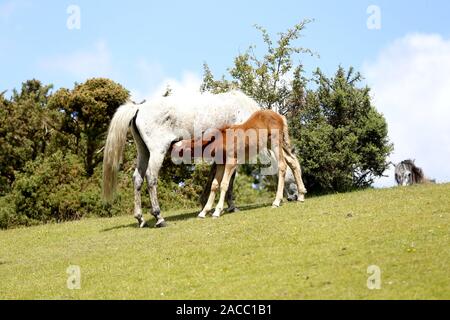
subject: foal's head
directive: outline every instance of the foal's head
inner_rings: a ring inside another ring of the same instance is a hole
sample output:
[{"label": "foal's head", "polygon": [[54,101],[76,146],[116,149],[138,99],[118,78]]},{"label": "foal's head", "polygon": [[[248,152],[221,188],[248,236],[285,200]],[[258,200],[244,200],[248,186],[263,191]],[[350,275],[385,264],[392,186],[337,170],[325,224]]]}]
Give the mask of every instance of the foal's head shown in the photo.
[{"label": "foal's head", "polygon": [[178,155],[182,157],[188,155],[191,159],[201,157],[207,160],[214,160],[215,162],[222,163],[216,157],[222,158],[223,151],[224,133],[226,129],[222,129],[220,130],[216,130],[212,133],[204,134],[203,133],[201,138],[191,139],[187,139],[177,142],[172,145],[172,150]]}]

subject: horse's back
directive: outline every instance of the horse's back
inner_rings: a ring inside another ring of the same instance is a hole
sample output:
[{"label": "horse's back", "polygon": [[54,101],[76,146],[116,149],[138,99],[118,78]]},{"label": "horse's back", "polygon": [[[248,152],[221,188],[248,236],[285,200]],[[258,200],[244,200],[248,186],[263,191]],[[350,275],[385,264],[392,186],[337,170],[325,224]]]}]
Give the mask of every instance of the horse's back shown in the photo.
[{"label": "horse's back", "polygon": [[190,93],[176,94],[166,97],[160,97],[144,103],[140,107],[137,122],[139,126],[154,130],[159,127],[174,130],[185,130],[192,134],[196,130],[203,131],[210,128],[219,128],[225,125],[229,125],[237,123],[241,123],[248,119],[254,112],[260,110],[258,104],[251,98],[239,91],[232,91],[224,93],[217,94],[194,92]]}]

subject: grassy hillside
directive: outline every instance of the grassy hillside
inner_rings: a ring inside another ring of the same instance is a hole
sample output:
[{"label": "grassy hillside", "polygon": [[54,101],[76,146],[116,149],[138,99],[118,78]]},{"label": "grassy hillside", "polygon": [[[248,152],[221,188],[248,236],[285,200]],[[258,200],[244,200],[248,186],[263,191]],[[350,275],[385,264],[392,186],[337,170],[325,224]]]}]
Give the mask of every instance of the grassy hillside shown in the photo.
[{"label": "grassy hillside", "polygon": [[[267,207],[248,207],[238,213],[225,215],[217,220],[210,219],[198,220],[195,212],[176,212],[166,213],[170,227],[165,229],[136,229],[132,215],[112,218],[90,219],[68,223],[0,231],[0,298],[51,299],[132,298],[145,299],[244,299],[251,298],[296,299],[313,298],[350,299],[411,298],[415,299],[450,298],[450,277],[448,273],[450,262],[450,184],[366,191],[311,198],[303,204],[289,203],[278,209]],[[67,277],[66,270],[69,265],[78,265],[81,269],[81,290],[69,290],[66,285]],[[368,290],[367,285],[368,265],[378,265],[381,270],[381,290]]]}]

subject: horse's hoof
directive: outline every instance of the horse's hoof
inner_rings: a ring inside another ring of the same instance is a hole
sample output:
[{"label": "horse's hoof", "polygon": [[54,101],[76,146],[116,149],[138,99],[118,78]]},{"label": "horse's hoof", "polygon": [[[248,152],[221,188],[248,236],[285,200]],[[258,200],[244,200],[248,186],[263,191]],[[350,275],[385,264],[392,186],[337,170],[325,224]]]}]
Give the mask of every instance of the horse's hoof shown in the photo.
[{"label": "horse's hoof", "polygon": [[241,211],[239,209],[235,207],[230,207],[232,208],[227,208],[226,212],[229,213],[233,213]]},{"label": "horse's hoof", "polygon": [[291,202],[296,201],[298,200],[298,196],[296,195],[291,195],[293,196],[289,196],[287,197],[287,201]]},{"label": "horse's hoof", "polygon": [[142,216],[142,215],[140,216],[135,216],[135,217],[137,221],[137,227],[139,228],[143,228],[147,226],[147,224],[145,220]]},{"label": "horse's hoof", "polygon": [[216,219],[220,217],[221,211],[217,211],[217,209],[212,216],[215,220]]},{"label": "horse's hoof", "polygon": [[161,228],[169,226],[167,224],[163,219],[163,221],[156,223],[155,227],[157,228]]},{"label": "horse's hoof", "polygon": [[147,222],[144,220],[140,221],[142,222],[138,222],[138,226],[139,228],[143,228],[147,226]]},{"label": "horse's hoof", "polygon": [[206,216],[206,214],[201,212],[202,213],[199,213],[197,217],[200,219],[204,219]]},{"label": "horse's hoof", "polygon": [[279,201],[274,201],[272,204],[272,208],[277,208],[281,206],[281,201],[277,202]]},{"label": "horse's hoof", "polygon": [[297,200],[299,202],[304,202],[305,200],[305,196],[302,194],[300,194]]}]

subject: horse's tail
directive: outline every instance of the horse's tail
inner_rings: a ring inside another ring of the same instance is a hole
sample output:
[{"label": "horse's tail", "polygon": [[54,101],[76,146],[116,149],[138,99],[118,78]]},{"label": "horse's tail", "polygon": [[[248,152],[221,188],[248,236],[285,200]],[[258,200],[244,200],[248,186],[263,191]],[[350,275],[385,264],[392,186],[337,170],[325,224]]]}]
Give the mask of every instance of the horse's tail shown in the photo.
[{"label": "horse's tail", "polygon": [[117,176],[127,136],[128,129],[131,121],[138,111],[138,105],[132,104],[125,104],[118,108],[111,121],[108,132],[106,143],[104,148],[103,167],[103,197],[108,202],[112,200],[117,182]]}]

